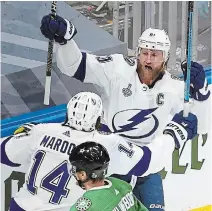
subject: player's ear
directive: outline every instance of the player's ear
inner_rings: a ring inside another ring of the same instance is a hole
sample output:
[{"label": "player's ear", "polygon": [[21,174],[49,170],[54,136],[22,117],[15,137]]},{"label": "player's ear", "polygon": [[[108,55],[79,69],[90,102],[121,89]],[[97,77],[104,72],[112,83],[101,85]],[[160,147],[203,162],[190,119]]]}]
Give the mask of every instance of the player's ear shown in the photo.
[{"label": "player's ear", "polygon": [[85,171],[81,171],[77,172],[77,177],[79,180],[84,181],[87,177],[87,175]]}]

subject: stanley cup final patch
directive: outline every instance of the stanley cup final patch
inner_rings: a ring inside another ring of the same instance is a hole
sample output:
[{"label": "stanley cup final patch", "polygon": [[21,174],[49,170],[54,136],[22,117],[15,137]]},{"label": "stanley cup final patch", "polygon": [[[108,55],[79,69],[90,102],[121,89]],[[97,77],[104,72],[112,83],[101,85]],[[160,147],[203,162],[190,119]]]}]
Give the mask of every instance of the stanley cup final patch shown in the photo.
[{"label": "stanley cup final patch", "polygon": [[123,95],[126,97],[128,97],[132,95],[132,91],[130,90],[132,86],[133,85],[129,83],[127,88],[123,88],[122,91]]},{"label": "stanley cup final patch", "polygon": [[81,211],[85,211],[89,209],[92,204],[90,200],[88,198],[82,197],[79,199],[77,200],[79,201],[77,201],[75,206],[77,210]]}]

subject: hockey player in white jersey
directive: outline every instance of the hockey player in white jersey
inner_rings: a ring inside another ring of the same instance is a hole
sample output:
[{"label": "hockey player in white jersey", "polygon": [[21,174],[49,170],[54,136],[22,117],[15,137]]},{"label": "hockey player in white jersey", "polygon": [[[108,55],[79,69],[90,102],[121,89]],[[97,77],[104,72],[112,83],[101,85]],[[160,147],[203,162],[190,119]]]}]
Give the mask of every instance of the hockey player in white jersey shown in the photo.
[{"label": "hockey player in white jersey", "polygon": [[[48,15],[42,18],[40,29],[43,35],[49,39],[54,39],[56,43],[56,53],[57,65],[62,73],[86,83],[91,83],[100,87],[105,114],[104,118],[109,129],[113,132],[130,139],[137,145],[142,145],[150,143],[153,139],[162,133],[170,115],[173,115],[182,110],[183,106],[184,82],[174,77],[166,70],[169,57],[169,52],[171,44],[168,36],[164,30],[154,29],[150,28],[144,31],[138,41],[138,46],[135,59],[131,59],[120,54],[115,54],[107,56],[98,56],[87,53],[81,52],[77,45],[73,39],[77,32],[75,26],[67,20],[59,16],[53,19]],[[197,115],[198,121],[198,134],[206,134],[208,130],[209,103],[210,92],[207,87],[207,82],[202,65],[192,61],[191,68],[191,98],[193,98],[194,104],[191,111]],[[136,195],[150,211],[162,210],[159,208],[150,208],[164,206],[164,198],[161,178],[159,174],[154,174],[141,181],[142,187],[137,184],[134,190]],[[183,66],[185,76],[186,68],[185,63]],[[149,206],[152,204],[158,204],[161,206]],[[87,39],[86,34],[84,34],[84,39]]]},{"label": "hockey player in white jersey", "polygon": [[[175,147],[179,148],[184,142],[194,137],[197,132],[197,117],[191,113],[188,118],[183,118],[181,114],[177,114],[169,124],[164,128],[164,134],[154,139],[152,143],[147,146],[139,147],[133,144],[129,144],[123,137],[114,134],[106,135],[100,134],[96,129],[99,125],[102,112],[102,102],[100,97],[94,93],[82,92],[74,96],[67,105],[67,118],[64,123],[34,124],[26,124],[22,126],[15,131],[15,135],[5,139],[1,145],[1,154],[2,156],[1,163],[12,166],[30,163],[29,169],[26,178],[25,184],[11,201],[10,207],[10,211],[39,210],[49,210],[68,211],[70,207],[84,192],[78,187],[74,178],[69,173],[70,165],[68,162],[68,158],[73,148],[78,145],[87,141],[94,141],[102,144],[108,151],[110,156],[111,162],[108,169],[108,175],[115,174],[142,176],[157,172],[163,168],[166,164],[166,160],[170,160],[173,151]],[[189,126],[184,128],[185,123]]]}]

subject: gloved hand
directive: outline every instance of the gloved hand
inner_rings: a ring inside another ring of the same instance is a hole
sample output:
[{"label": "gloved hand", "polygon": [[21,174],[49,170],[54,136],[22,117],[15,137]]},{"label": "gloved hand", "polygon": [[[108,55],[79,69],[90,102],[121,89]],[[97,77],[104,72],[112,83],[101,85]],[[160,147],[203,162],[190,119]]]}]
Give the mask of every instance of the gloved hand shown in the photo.
[{"label": "gloved hand", "polygon": [[[210,95],[210,91],[208,90],[208,86],[207,79],[205,75],[205,72],[202,65],[196,62],[191,61],[191,67],[190,84],[191,84],[190,89],[190,94],[192,98],[199,101],[203,101],[207,99]],[[187,75],[187,65],[186,61],[185,61],[181,63],[181,68],[183,72],[184,76],[184,81],[186,81]]]},{"label": "gloved hand", "polygon": [[14,135],[21,134],[29,135],[33,127],[39,123],[35,123],[33,122],[31,123],[26,123],[21,126],[17,129],[15,130]]},{"label": "gloved hand", "polygon": [[166,127],[163,132],[163,134],[167,134],[171,135],[174,139],[176,148],[179,149],[181,145],[185,142],[190,139],[193,139],[197,134],[197,118],[194,114],[190,113],[189,113],[188,117],[183,117],[183,111],[181,111],[181,112],[175,115],[171,121]]},{"label": "gloved hand", "polygon": [[69,21],[57,15],[53,18],[52,19],[51,14],[44,16],[41,21],[41,25],[40,28],[42,34],[47,38],[51,40],[54,39],[54,40],[62,45],[67,43],[67,39],[68,40],[72,39],[77,32],[77,31],[73,24]]}]

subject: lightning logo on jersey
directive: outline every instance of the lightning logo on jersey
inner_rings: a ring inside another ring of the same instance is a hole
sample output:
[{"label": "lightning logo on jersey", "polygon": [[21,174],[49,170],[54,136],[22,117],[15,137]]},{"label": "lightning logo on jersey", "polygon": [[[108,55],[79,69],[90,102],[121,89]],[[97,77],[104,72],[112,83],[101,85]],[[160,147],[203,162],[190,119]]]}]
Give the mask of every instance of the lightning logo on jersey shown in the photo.
[{"label": "lightning logo on jersey", "polygon": [[[112,121],[112,125],[114,132],[124,137],[132,139],[138,139],[145,138],[152,135],[157,129],[159,125],[159,122],[157,118],[153,113],[158,107],[154,108],[148,109],[130,109],[121,111],[116,113],[113,118]],[[128,119],[126,124],[122,124],[124,119]],[[132,133],[130,132],[133,131]]]}]

